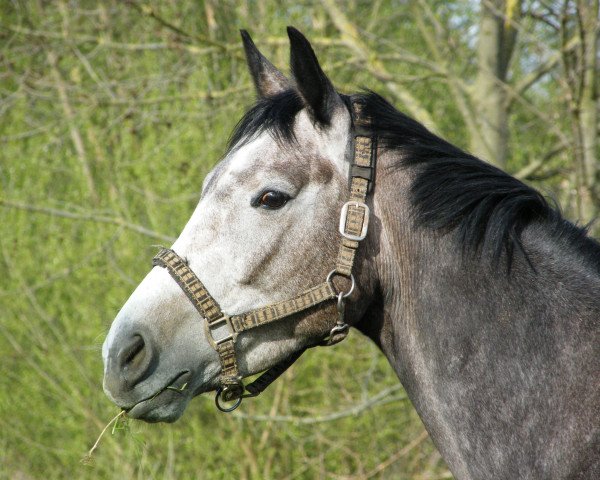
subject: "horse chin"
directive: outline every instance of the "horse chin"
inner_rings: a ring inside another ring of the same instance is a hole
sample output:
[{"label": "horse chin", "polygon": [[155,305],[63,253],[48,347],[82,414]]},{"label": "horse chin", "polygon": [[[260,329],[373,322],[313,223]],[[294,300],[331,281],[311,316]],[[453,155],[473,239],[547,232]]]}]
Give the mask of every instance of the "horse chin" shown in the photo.
[{"label": "horse chin", "polygon": [[132,418],[150,423],[156,423],[160,422],[173,423],[181,417],[186,408],[189,401],[189,397],[184,400],[180,399],[157,405],[155,405],[155,400],[142,402],[136,405],[127,412],[127,416]]},{"label": "horse chin", "polygon": [[177,382],[181,386],[169,385],[150,397],[137,403],[126,411],[128,417],[139,420],[151,423],[163,422],[170,423],[174,422],[181,417],[193,395],[186,389],[187,383],[185,383],[190,376],[190,372],[186,372],[179,376]]}]

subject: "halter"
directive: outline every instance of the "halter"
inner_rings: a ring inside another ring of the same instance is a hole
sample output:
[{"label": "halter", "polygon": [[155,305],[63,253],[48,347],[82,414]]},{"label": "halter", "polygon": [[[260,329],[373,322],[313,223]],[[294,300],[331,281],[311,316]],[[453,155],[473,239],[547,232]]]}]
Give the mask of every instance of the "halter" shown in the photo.
[{"label": "halter", "polygon": [[[206,322],[205,326],[208,340],[219,355],[221,364],[220,383],[215,399],[217,407],[222,411],[232,411],[239,406],[243,398],[257,396],[292,365],[306,349],[315,346],[330,346],[342,341],[348,335],[349,325],[344,321],[345,303],[355,288],[355,281],[352,271],[357,248],[367,233],[370,213],[366,201],[367,194],[372,190],[377,156],[376,137],[367,131],[368,121],[361,116],[362,104],[353,101],[351,110],[353,115],[353,158],[350,169],[349,198],[341,209],[339,227],[341,239],[335,268],[329,273],[325,281],[291,298],[236,315],[227,315],[188,265],[187,261],[170,249],[162,248],[153,259],[153,265],[164,267],[177,283]],[[337,321],[326,337],[315,345],[301,349],[265,372],[251,384],[244,385],[238,368],[235,350],[236,339],[240,333],[282,319],[337,298]],[[332,281],[336,275],[350,279],[351,285],[347,291],[338,290]],[[235,403],[229,407],[223,406],[222,401]]]}]

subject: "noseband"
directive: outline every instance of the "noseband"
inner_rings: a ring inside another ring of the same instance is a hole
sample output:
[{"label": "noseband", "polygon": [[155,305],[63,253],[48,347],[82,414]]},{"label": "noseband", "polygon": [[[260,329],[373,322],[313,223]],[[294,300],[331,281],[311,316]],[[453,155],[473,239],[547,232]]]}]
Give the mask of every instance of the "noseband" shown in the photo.
[{"label": "noseband", "polygon": [[[341,239],[335,268],[330,272],[325,281],[292,298],[268,305],[238,315],[226,315],[189,266],[186,260],[177,255],[173,250],[164,248],[153,258],[153,265],[164,267],[177,283],[206,322],[205,326],[208,340],[219,355],[221,364],[220,383],[215,400],[217,406],[220,410],[228,412],[238,407],[243,398],[257,396],[293,364],[308,347],[303,348],[268,370],[252,383],[244,385],[238,369],[235,350],[236,339],[240,333],[273,322],[283,319],[316,306],[337,299],[337,322],[325,338],[313,346],[329,346],[340,342],[348,335],[349,326],[344,320],[345,302],[354,290],[355,282],[352,272],[356,251],[361,241],[366,237],[369,221],[369,210],[365,200],[373,186],[377,153],[376,137],[368,131],[369,122],[361,114],[362,104],[353,101],[351,108],[353,123],[353,157],[350,169],[350,192],[348,200],[341,209],[339,228]],[[338,290],[332,281],[337,275],[350,280],[351,285],[347,291]],[[222,405],[222,401],[235,403],[229,407]]]}]

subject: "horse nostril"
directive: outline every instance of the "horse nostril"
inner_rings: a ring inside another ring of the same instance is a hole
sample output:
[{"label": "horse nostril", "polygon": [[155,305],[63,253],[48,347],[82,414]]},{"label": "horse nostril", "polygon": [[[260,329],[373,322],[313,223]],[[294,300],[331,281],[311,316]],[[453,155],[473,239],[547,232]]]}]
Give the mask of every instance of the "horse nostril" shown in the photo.
[{"label": "horse nostril", "polygon": [[[126,330],[118,334],[113,340],[113,344],[109,349],[106,364],[104,381],[105,389],[110,392],[113,397],[118,397],[122,399],[138,385],[151,376],[158,366],[159,358],[159,353],[156,349],[151,336],[139,326],[133,330]],[[122,402],[128,403],[127,399]]]},{"label": "horse nostril", "polygon": [[135,370],[143,361],[146,354],[145,341],[141,335],[134,335],[130,343],[122,349],[118,356],[119,364],[120,368],[127,369],[131,369]]}]

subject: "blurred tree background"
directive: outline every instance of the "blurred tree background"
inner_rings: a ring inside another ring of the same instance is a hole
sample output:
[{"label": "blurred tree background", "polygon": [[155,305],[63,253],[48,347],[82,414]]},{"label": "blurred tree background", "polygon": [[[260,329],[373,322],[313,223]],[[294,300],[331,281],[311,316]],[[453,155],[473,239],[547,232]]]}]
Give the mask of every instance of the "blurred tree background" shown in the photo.
[{"label": "blurred tree background", "polygon": [[364,86],[376,90],[438,134],[496,164],[557,199],[568,217],[586,224],[598,216],[598,0],[525,1],[515,0],[368,0],[278,1],[2,0],[0,10],[0,478],[191,478],[216,479],[369,478],[424,479],[452,478],[386,362],[373,345],[357,333],[337,348],[310,352],[262,396],[229,415],[217,413],[210,396],[196,398],[178,424],[135,424],[104,439],[91,466],[79,462],[116,409],[102,393],[101,344],[115,314],[148,270],[157,243],[168,244],[182,228],[198,200],[202,179],[221,156],[232,127],[254,98],[237,30],[245,27],[272,62],[287,70],[288,48],[285,25],[294,25],[309,37],[327,73],[342,92],[350,93]]}]

